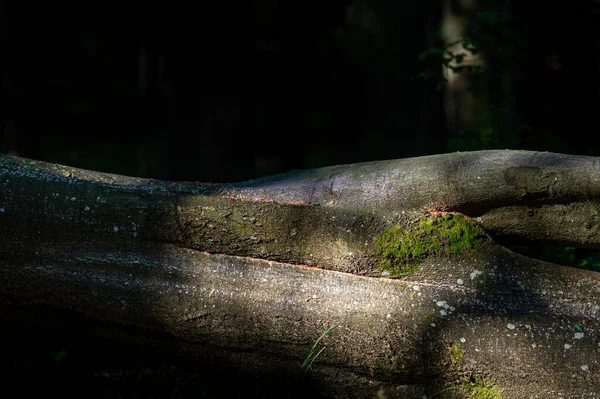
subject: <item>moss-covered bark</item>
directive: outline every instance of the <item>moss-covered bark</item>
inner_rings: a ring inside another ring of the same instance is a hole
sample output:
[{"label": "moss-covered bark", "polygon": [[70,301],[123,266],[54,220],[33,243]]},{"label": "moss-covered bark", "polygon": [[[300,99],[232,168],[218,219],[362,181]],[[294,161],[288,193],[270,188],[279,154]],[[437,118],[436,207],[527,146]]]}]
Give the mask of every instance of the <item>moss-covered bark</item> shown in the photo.
[{"label": "moss-covered bark", "polygon": [[397,277],[407,276],[416,271],[422,262],[429,257],[444,254],[448,256],[456,256],[478,249],[482,244],[483,240],[489,239],[482,229],[473,221],[457,214],[441,214],[422,218],[417,222],[412,224],[407,228],[396,226],[391,227],[378,237],[375,252],[375,257],[379,262],[379,268],[384,276]]},{"label": "moss-covered bark", "polygon": [[[4,156],[0,157],[0,313],[4,321],[29,321],[78,329],[84,322],[87,332],[122,339],[216,367],[226,365],[248,373],[309,379],[320,383],[323,391],[338,397],[372,397],[379,391],[390,397],[428,397],[462,381],[457,375],[476,378],[470,390],[492,388],[506,398],[570,396],[593,396],[599,389],[600,278],[594,273],[533,261],[509,252],[486,237],[479,246],[471,228],[489,228],[496,237],[529,238],[598,246],[594,215],[598,195],[596,158],[508,151],[491,151],[332,167],[231,185],[162,182],[108,175]],[[400,249],[405,243],[406,233],[418,233],[413,244],[435,237],[438,244],[402,279],[382,278],[378,255],[378,240]],[[306,376],[302,366],[317,339],[334,326],[319,343],[324,348]],[[446,211],[458,211],[473,217],[478,227],[462,218]],[[448,351],[460,342],[460,361]]]}]

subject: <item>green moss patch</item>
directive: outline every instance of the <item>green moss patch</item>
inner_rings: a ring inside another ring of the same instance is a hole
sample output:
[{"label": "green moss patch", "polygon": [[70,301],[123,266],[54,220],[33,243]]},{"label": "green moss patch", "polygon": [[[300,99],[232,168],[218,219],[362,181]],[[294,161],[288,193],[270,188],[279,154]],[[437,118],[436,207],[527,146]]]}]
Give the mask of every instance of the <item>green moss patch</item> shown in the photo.
[{"label": "green moss patch", "polygon": [[460,343],[453,342],[450,346],[447,347],[450,362],[444,362],[445,373],[449,379],[443,391],[448,393],[447,397],[455,398],[486,399],[501,399],[501,393],[498,387],[492,379],[482,377],[467,371],[463,371],[463,358],[465,354],[463,347]]},{"label": "green moss patch", "polygon": [[458,364],[462,363],[463,355],[464,357],[464,352],[461,345],[457,343],[452,343],[452,345],[448,348],[450,357],[453,364]]},{"label": "green moss patch", "polygon": [[465,383],[465,387],[469,393],[469,397],[473,399],[501,399],[501,393],[498,387],[491,380],[483,379],[475,379],[474,381],[470,381],[467,383]]},{"label": "green moss patch", "polygon": [[397,226],[392,227],[384,232],[377,240],[376,251],[380,266],[380,271],[392,277],[402,277],[413,273],[428,256],[443,253],[450,255],[455,255],[476,249],[482,244],[484,237],[483,231],[472,221],[458,214],[445,214],[428,217],[424,217],[407,229]]}]

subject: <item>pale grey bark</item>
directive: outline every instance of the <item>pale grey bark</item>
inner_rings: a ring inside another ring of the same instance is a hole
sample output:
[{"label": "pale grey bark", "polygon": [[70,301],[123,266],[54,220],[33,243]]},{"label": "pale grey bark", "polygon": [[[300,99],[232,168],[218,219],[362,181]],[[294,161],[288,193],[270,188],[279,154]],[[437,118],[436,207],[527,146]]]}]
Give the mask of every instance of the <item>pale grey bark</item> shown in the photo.
[{"label": "pale grey bark", "polygon": [[[498,238],[543,240],[598,247],[596,206],[599,197],[599,158],[519,151],[486,151],[340,166],[291,173],[250,182],[227,185],[164,182],[115,176],[4,156],[0,157],[0,297],[4,321],[35,313],[40,323],[52,323],[64,310],[82,316],[91,331],[169,350],[198,363],[234,366],[251,373],[304,378],[333,396],[368,397],[383,387],[388,397],[446,397],[459,394],[453,383],[461,373],[472,374],[476,381],[490,379],[506,398],[539,397],[594,397],[600,386],[600,278],[599,274],[530,260],[490,242],[476,252],[458,257],[431,257],[410,277],[395,280],[382,278],[372,255],[376,237],[392,224],[404,225],[433,211],[456,211],[472,217]],[[337,326],[320,342],[325,348],[306,376],[300,366],[318,337],[331,326]],[[458,361],[450,349],[459,347],[462,355]]]}]

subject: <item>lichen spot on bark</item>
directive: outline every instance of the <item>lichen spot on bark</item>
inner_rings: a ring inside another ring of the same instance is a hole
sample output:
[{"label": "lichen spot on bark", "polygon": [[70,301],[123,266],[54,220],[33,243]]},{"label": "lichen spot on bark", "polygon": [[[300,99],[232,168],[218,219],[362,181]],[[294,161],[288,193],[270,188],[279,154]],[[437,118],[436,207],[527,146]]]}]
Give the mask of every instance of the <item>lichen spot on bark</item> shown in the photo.
[{"label": "lichen spot on bark", "polygon": [[424,260],[430,256],[439,254],[458,255],[478,248],[485,238],[485,234],[477,224],[461,215],[448,213],[424,217],[406,228],[399,226],[394,226],[390,228],[377,238],[376,253],[382,275],[393,277],[403,277],[411,274],[416,271]]}]

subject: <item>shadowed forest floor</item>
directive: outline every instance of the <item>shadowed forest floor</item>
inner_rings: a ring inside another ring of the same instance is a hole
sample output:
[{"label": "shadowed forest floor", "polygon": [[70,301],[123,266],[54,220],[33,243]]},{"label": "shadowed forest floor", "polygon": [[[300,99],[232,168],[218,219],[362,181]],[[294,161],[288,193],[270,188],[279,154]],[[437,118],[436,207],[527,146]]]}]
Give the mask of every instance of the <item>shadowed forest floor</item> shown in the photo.
[{"label": "shadowed forest floor", "polygon": [[11,392],[10,397],[23,398],[61,397],[133,399],[152,398],[285,398],[295,399],[319,397],[316,393],[294,387],[288,382],[279,383],[260,381],[234,374],[217,373],[213,370],[203,370],[169,360],[152,358],[154,354],[110,342],[50,331],[20,327],[9,330],[3,327],[5,335],[3,359],[1,369],[4,392]]}]

